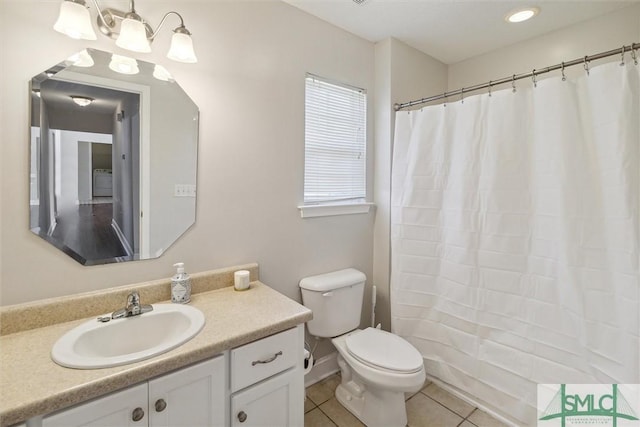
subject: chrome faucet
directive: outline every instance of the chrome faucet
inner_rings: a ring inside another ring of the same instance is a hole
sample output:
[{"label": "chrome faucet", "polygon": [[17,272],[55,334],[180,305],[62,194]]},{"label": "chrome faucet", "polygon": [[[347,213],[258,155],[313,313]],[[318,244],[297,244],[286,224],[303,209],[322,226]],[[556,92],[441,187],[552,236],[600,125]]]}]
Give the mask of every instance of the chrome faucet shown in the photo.
[{"label": "chrome faucet", "polygon": [[150,305],[140,305],[140,297],[137,291],[133,290],[127,297],[127,302],[125,307],[121,309],[114,311],[111,316],[112,319],[124,318],[139,315],[153,310],[153,307]]}]

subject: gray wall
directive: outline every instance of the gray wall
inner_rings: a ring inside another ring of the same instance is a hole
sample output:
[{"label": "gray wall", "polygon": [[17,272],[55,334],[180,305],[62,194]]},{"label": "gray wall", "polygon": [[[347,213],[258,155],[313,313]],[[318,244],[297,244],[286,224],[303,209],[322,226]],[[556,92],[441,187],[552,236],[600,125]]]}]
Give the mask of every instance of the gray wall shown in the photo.
[{"label": "gray wall", "polygon": [[390,223],[391,171],[395,115],[394,104],[413,99],[420,93],[442,93],[446,87],[447,77],[447,66],[439,61],[395,39],[391,38],[376,44],[376,90],[380,95],[376,102],[376,125],[375,200],[377,208],[374,232],[374,257],[373,280],[377,288],[377,305],[376,312],[377,320],[385,330],[391,330],[390,297]]}]

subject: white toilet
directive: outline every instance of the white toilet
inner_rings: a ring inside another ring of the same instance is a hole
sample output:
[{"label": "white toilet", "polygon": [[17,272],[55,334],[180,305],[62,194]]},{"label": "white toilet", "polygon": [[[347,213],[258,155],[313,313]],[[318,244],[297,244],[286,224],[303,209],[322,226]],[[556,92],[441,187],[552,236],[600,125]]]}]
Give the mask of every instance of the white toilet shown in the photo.
[{"label": "white toilet", "polygon": [[332,342],[338,350],[338,363],[341,370],[342,381],[336,390],[336,397],[341,404],[356,416],[368,427],[404,427],[407,423],[405,400],[405,393],[415,392],[421,389],[426,378],[422,356],[412,345],[402,338],[388,332],[373,328],[359,329],[364,287],[367,277],[361,272],[354,269],[347,269],[302,279],[299,284],[302,294],[303,304],[313,311],[313,319],[307,323],[309,333],[317,337],[333,338]]}]

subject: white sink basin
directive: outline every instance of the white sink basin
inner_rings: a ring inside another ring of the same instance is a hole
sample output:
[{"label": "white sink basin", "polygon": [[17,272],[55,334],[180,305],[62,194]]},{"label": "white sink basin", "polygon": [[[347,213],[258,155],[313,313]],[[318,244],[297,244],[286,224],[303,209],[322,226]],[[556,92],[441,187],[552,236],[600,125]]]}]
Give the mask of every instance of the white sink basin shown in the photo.
[{"label": "white sink basin", "polygon": [[204,327],[205,319],[201,311],[191,306],[176,304],[153,304],[153,311],[136,316],[111,320],[103,324],[95,319],[85,322],[66,333],[54,344],[51,354],[52,358],[57,364],[67,367],[81,369],[90,369],[111,367],[135,362],[161,354],[177,347],[194,337]]}]

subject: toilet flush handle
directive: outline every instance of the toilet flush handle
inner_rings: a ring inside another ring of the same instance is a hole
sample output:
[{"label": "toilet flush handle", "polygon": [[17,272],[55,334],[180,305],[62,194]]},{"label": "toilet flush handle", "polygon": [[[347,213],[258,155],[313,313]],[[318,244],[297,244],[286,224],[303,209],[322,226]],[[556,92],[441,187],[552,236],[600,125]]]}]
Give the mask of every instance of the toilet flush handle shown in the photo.
[{"label": "toilet flush handle", "polygon": [[329,291],[330,292],[326,292],[321,295],[324,297],[329,297],[333,296],[333,292]]}]

